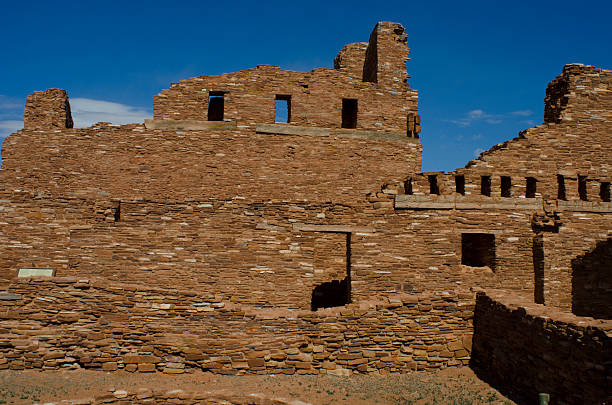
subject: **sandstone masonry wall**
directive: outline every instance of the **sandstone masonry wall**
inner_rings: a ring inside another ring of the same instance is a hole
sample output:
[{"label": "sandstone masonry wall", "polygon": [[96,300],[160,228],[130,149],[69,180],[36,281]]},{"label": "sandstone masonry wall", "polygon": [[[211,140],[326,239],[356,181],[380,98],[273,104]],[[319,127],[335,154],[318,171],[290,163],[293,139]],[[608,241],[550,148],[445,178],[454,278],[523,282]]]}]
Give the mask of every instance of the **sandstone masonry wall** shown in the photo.
[{"label": "sandstone masonry wall", "polygon": [[[317,127],[340,128],[342,121],[342,98],[357,100],[357,128],[380,131],[392,131],[408,135],[408,114],[417,115],[417,92],[408,86],[405,62],[408,56],[407,36],[403,27],[398,23],[381,22],[375,27],[367,50],[360,44],[351,44],[341,50],[335,62],[336,69],[316,69],[308,73],[285,71],[276,66],[260,65],[256,68],[217,76],[202,76],[181,81],[154,97],[154,119],[195,120],[208,120],[209,96],[223,94],[224,111],[223,120],[236,122],[240,128],[252,127],[257,123],[275,123],[275,96],[291,96],[291,123]],[[373,78],[365,78],[366,67],[373,72]]]},{"label": "sandstone masonry wall", "polygon": [[512,296],[498,291],[478,292],[474,317],[474,334],[471,364],[480,377],[516,401],[523,403],[537,403],[539,393],[550,393],[550,404],[597,404],[606,403],[612,399],[610,368],[612,360],[612,322],[579,317],[540,305],[530,303],[529,299]]},{"label": "sandstone masonry wall", "polygon": [[195,292],[113,283],[103,280],[67,278],[41,279],[19,279],[10,286],[10,293],[0,295],[0,315],[3,321],[0,336],[0,368],[21,369],[27,368],[54,369],[65,367],[83,367],[110,371],[120,368],[130,371],[163,371],[167,373],[181,373],[193,368],[228,374],[260,373],[324,373],[342,375],[353,373],[393,372],[441,368],[466,364],[469,358],[473,293],[448,292],[413,295],[393,295],[384,300],[313,312],[257,308],[233,305],[208,294],[202,295]]},{"label": "sandstone masonry wall", "polygon": [[27,97],[24,115],[24,128],[29,129],[57,129],[72,128],[73,124],[68,96],[65,90],[61,89],[47,89],[49,90],[34,92]]}]

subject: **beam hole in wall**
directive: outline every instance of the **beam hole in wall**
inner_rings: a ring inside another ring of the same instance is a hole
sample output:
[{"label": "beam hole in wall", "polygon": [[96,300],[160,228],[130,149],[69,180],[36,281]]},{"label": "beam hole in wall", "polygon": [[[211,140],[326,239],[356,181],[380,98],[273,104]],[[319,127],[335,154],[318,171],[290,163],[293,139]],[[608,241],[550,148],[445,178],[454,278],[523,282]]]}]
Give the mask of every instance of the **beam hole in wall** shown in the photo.
[{"label": "beam hole in wall", "polygon": [[456,191],[458,194],[465,195],[465,176],[463,175],[456,175],[455,178]]},{"label": "beam hole in wall", "polygon": [[501,176],[500,181],[501,179],[501,197],[507,197],[507,198],[511,197],[511,190],[512,186],[511,177],[509,176]]},{"label": "beam hole in wall", "polygon": [[341,128],[357,128],[358,99],[342,99],[342,123]]},{"label": "beam hole in wall", "polygon": [[485,196],[490,196],[491,194],[491,177],[489,176],[481,176],[481,194]]},{"label": "beam hole in wall", "polygon": [[588,201],[587,188],[587,176],[580,176],[579,174],[578,179],[578,192],[580,200],[584,201]]},{"label": "beam hole in wall", "polygon": [[276,95],[275,100],[275,123],[291,123],[291,95]]},{"label": "beam hole in wall", "polygon": [[441,193],[440,192],[437,179],[437,175],[428,175],[428,180],[430,188],[430,194],[433,195],[438,195]]},{"label": "beam hole in wall", "polygon": [[600,187],[600,197],[602,202],[610,202],[611,200],[610,186],[610,182],[601,182]]},{"label": "beam hole in wall", "polygon": [[494,271],[495,269],[495,260],[496,256],[495,249],[495,237],[493,234],[477,233],[461,233],[461,264],[464,265],[474,267],[488,267]]},{"label": "beam hole in wall", "polygon": [[224,92],[220,91],[209,91],[208,110],[208,121],[223,121],[224,117]]},{"label": "beam hole in wall", "polygon": [[526,180],[526,188],[525,197],[528,198],[534,198],[536,197],[537,187],[537,181],[535,178],[531,177],[527,177]]},{"label": "beam hole in wall", "polygon": [[566,193],[565,180],[563,175],[557,175],[558,190],[557,197],[558,200],[566,200],[567,198]]}]

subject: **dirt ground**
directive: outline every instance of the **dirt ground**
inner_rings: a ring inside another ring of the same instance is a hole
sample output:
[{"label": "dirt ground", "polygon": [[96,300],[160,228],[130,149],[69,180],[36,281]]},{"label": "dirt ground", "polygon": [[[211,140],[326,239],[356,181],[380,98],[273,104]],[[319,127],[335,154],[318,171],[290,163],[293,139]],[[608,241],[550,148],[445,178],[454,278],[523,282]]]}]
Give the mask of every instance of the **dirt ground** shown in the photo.
[{"label": "dirt ground", "polygon": [[261,393],[270,398],[296,399],[310,404],[348,404],[355,405],[378,404],[413,404],[417,405],[436,404],[462,405],[473,404],[514,404],[484,382],[478,379],[468,367],[447,369],[434,373],[419,372],[379,376],[371,375],[356,375],[349,377],[339,377],[320,375],[302,375],[298,376],[274,375],[225,376],[199,372],[177,375],[90,371],[86,370],[51,371],[14,371],[4,370],[0,372],[0,404],[21,404],[40,403],[70,399],[89,398],[117,390],[135,391],[140,388],[148,388],[156,390],[212,391],[240,393]]}]

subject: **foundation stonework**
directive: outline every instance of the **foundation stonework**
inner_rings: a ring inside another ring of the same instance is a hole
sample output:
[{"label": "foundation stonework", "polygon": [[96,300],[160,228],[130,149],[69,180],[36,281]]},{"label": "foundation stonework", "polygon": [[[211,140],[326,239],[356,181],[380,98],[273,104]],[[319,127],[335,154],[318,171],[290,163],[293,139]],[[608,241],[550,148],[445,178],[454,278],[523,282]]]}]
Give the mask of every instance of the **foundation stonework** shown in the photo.
[{"label": "foundation stonework", "polygon": [[[421,172],[420,122],[416,91],[409,86],[405,63],[408,57],[407,36],[401,24],[384,22],[375,26],[368,42],[345,45],[334,60],[334,68],[292,73],[269,65],[217,76],[202,76],[175,83],[154,97],[154,119],[142,124],[118,125],[103,123],[80,129],[73,128],[68,95],[56,88],[28,96],[24,128],[4,140],[0,176],[0,287],[7,291],[0,294],[0,369],[83,367],[105,370],[178,373],[199,369],[220,373],[377,373],[435,369],[468,364],[471,352],[475,290],[495,288],[562,311],[609,319],[612,206],[610,199],[612,164],[612,72],[578,64],[567,65],[546,91],[544,122],[493,148],[454,172]],[[19,268],[55,269],[55,278],[16,278]],[[287,122],[276,122],[275,101],[287,102]],[[609,329],[600,336],[609,345]]]}]

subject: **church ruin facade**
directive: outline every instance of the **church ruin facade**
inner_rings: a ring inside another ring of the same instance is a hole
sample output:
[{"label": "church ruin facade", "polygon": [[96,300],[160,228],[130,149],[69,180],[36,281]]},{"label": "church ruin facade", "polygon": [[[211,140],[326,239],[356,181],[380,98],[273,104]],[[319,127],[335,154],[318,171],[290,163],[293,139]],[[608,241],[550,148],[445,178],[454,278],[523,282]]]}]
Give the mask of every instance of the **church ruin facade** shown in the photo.
[{"label": "church ruin facade", "polygon": [[[421,172],[420,120],[417,91],[409,86],[405,63],[408,56],[407,35],[399,23],[378,22],[367,43],[347,44],[337,55],[333,69],[294,72],[267,65],[218,76],[201,76],[175,83],[154,97],[154,119],[141,124],[119,125],[100,123],[86,129],[73,128],[68,95],[58,88],[34,93],[27,98],[23,129],[4,141],[0,188],[0,283],[6,291],[0,301],[4,315],[0,367],[45,369],[72,365],[109,370],[184,372],[192,367],[222,373],[363,373],[434,369],[470,363],[476,290],[499,289],[576,316],[597,318],[590,327],[610,331],[610,239],[612,235],[612,142],[612,72],[578,64],[567,65],[546,90],[544,122],[487,151],[455,172]],[[18,277],[21,268],[30,270],[51,269],[54,277]]]}]

